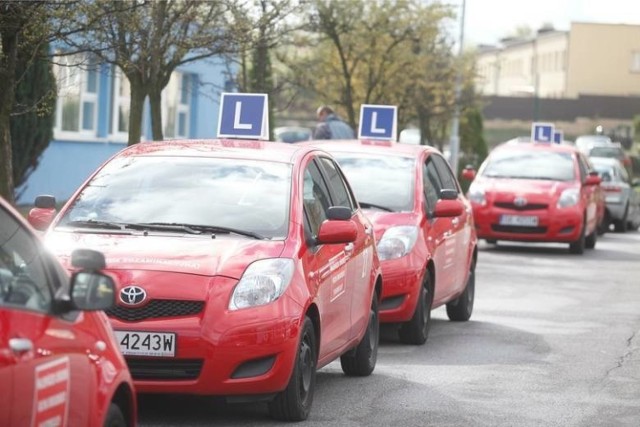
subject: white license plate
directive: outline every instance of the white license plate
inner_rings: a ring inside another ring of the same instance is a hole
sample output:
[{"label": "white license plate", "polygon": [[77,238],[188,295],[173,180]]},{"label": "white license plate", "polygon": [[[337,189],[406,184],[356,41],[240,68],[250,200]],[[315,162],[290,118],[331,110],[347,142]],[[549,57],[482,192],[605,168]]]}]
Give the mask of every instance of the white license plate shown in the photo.
[{"label": "white license plate", "polygon": [[176,343],[177,338],[175,333],[146,332],[134,331],[114,331],[121,351],[123,355],[149,356],[158,357],[175,357]]},{"label": "white license plate", "polygon": [[500,215],[500,225],[520,226],[529,227],[534,227],[538,226],[538,216],[510,215]]}]

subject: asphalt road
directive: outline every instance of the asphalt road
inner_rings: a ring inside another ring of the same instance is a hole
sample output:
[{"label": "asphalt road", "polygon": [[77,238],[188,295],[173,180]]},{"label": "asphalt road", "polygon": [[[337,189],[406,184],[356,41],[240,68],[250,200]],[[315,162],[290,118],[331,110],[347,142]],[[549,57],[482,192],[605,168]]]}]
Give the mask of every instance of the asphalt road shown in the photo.
[{"label": "asphalt road", "polygon": [[[476,305],[472,319],[466,323],[448,322],[444,308],[435,309],[431,335],[425,347],[413,347],[399,344],[392,329],[384,328],[377,366],[373,375],[366,378],[345,378],[336,362],[318,372],[317,388],[310,418],[301,424],[307,426],[610,426],[640,426],[640,232],[624,234],[609,233],[599,240],[595,250],[589,250],[582,256],[570,255],[566,245],[532,245],[500,243],[496,246],[481,244],[477,273]],[[244,404],[228,405],[211,398],[176,396],[140,396],[140,421],[142,426],[255,426],[279,424],[269,420],[265,404]]]}]

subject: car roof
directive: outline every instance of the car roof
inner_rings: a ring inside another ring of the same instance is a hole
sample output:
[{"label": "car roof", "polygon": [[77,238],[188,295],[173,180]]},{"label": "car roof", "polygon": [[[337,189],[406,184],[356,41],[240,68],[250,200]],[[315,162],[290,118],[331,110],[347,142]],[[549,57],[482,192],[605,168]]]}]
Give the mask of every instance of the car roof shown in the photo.
[{"label": "car roof", "polygon": [[298,144],[301,145],[308,145],[320,148],[329,152],[370,153],[385,155],[394,154],[407,157],[416,157],[423,152],[429,152],[442,154],[434,147],[423,145],[406,144],[389,141],[357,140],[313,140]]},{"label": "car roof", "polygon": [[284,163],[294,163],[300,158],[310,152],[318,149],[314,147],[304,146],[300,144],[290,144],[278,142],[235,139],[215,139],[203,140],[172,140],[160,142],[143,142],[129,147],[119,153],[117,157],[136,156],[199,157],[231,158],[249,160],[259,160]]},{"label": "car roof", "polygon": [[609,157],[590,157],[589,159],[593,164],[597,164],[609,166],[622,165],[622,164],[617,158]]}]

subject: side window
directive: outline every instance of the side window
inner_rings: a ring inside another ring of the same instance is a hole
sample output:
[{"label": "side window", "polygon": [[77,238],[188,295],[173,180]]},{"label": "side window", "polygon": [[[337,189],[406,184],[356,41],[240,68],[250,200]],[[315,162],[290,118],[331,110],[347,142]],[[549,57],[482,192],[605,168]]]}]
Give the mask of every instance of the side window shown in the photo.
[{"label": "side window", "polygon": [[304,209],[307,219],[309,227],[308,231],[313,237],[317,236],[320,226],[323,221],[327,219],[327,213],[328,209],[331,205],[328,189],[320,172],[315,161],[309,163],[304,172],[303,197]]},{"label": "side window", "polygon": [[334,197],[333,204],[335,206],[341,206],[348,207],[354,212],[356,204],[354,197],[351,192],[346,180],[337,165],[330,159],[321,156],[320,160],[325,172],[331,187],[332,193]]},{"label": "side window", "polygon": [[14,307],[46,312],[50,311],[52,298],[52,293],[47,275],[46,254],[41,246],[5,209],[0,209],[0,306]]},{"label": "side window", "polygon": [[423,167],[423,184],[425,196],[427,204],[427,211],[430,212],[434,209],[435,205],[439,198],[440,190],[443,188],[434,163],[429,158]]},{"label": "side window", "polygon": [[459,191],[458,185],[457,185],[455,177],[452,172],[450,168],[446,162],[441,156],[437,155],[430,155],[441,179],[443,189],[447,189]]}]

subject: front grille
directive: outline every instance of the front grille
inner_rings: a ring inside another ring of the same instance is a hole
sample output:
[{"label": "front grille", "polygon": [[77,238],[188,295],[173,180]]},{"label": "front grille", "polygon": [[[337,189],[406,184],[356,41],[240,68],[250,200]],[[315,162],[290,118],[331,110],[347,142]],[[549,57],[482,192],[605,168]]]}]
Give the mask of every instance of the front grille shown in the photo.
[{"label": "front grille", "polygon": [[200,313],[204,307],[204,301],[170,300],[154,299],[147,304],[141,307],[126,307],[117,305],[105,311],[107,315],[125,321],[138,321],[153,318],[177,317],[194,315]]},{"label": "front grille", "polygon": [[547,227],[533,227],[504,225],[492,224],[492,230],[496,232],[512,233],[529,234],[543,234],[547,232]]},{"label": "front grille", "polygon": [[203,359],[165,359],[131,358],[126,358],[127,365],[134,380],[190,380],[198,378],[202,369],[203,363]]},{"label": "front grille", "polygon": [[494,206],[502,208],[514,210],[518,211],[533,210],[544,210],[548,208],[548,205],[543,203],[533,203],[527,204],[523,206],[517,206],[512,202],[494,202]]}]

